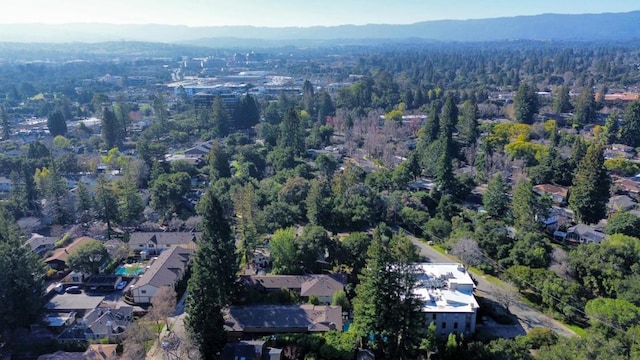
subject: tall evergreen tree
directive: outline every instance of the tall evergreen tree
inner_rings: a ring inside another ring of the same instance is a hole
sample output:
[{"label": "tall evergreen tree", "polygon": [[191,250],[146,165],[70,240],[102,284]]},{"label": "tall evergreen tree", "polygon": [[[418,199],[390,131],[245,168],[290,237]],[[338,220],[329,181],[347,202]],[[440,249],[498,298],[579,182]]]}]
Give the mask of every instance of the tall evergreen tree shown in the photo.
[{"label": "tall evergreen tree", "polygon": [[248,129],[258,124],[259,123],[260,115],[258,105],[256,101],[253,96],[249,95],[244,95],[241,99],[237,110],[234,117],[235,121],[236,127],[240,129]]},{"label": "tall evergreen tree", "polygon": [[212,182],[218,179],[231,177],[231,171],[228,156],[221,145],[216,141],[212,146],[207,156],[207,160],[209,167],[209,171]]},{"label": "tall evergreen tree", "polygon": [[304,130],[297,112],[292,106],[285,111],[284,118],[280,125],[280,134],[278,140],[278,146],[291,149],[295,155],[300,155],[304,150],[304,143],[305,139],[304,134]]},{"label": "tall evergreen tree", "polygon": [[488,184],[487,189],[483,196],[483,206],[489,215],[495,218],[503,218],[507,211],[509,204],[509,199],[507,193],[507,188],[501,174],[497,173]]},{"label": "tall evergreen tree", "polygon": [[623,117],[623,124],[620,130],[620,141],[624,144],[631,146],[635,148],[640,146],[640,100],[635,100],[626,106],[625,111]]},{"label": "tall evergreen tree", "polygon": [[465,101],[462,105],[462,114],[461,123],[459,126],[459,137],[464,145],[467,146],[475,144],[480,134],[479,127],[477,119],[478,115],[478,107],[474,102],[470,101]]},{"label": "tall evergreen tree", "polygon": [[534,116],[537,112],[538,108],[538,101],[535,87],[525,82],[522,82],[519,87],[514,98],[515,121],[519,123],[532,124]]},{"label": "tall evergreen tree", "polygon": [[446,137],[450,138],[455,130],[458,122],[458,109],[454,99],[453,95],[448,95],[443,106],[442,111],[440,122],[440,138]]},{"label": "tall evergreen tree", "polygon": [[579,164],[574,178],[569,197],[569,206],[574,212],[577,221],[583,222],[589,224],[596,223],[606,216],[607,204],[610,196],[611,178],[604,166],[603,147],[598,143],[593,143],[587,149],[586,154]]},{"label": "tall evergreen tree", "polygon": [[597,112],[594,92],[592,86],[588,86],[583,88],[581,92],[576,101],[573,123],[580,127],[587,125],[595,123],[597,116]]},{"label": "tall evergreen tree", "polygon": [[603,137],[606,144],[612,144],[617,143],[620,130],[620,126],[619,126],[616,114],[612,112],[607,118],[605,122]]},{"label": "tall evergreen tree", "polygon": [[452,140],[449,138],[439,139],[443,144],[441,153],[436,164],[436,182],[438,190],[443,193],[455,194],[457,190],[457,182],[453,172],[452,158],[451,154]]},{"label": "tall evergreen tree", "polygon": [[113,111],[109,107],[105,107],[102,112],[102,119],[101,123],[102,127],[102,134],[103,140],[105,144],[106,149],[110,149],[118,147],[122,144],[122,139],[120,135],[121,129],[116,116]]},{"label": "tall evergreen tree", "polygon": [[188,284],[188,296],[186,304],[187,313],[186,326],[189,334],[197,346],[203,359],[217,359],[226,342],[226,335],[224,328],[223,308],[229,304],[234,287],[236,273],[238,266],[236,250],[229,223],[218,200],[211,191],[207,191],[200,201],[198,209],[203,217],[203,231],[194,259],[191,277]]},{"label": "tall evergreen tree", "polygon": [[0,106],[0,120],[2,127],[2,139],[7,141],[10,137],[12,128],[11,120],[6,110],[5,106]]},{"label": "tall evergreen tree", "polygon": [[229,132],[230,122],[230,118],[229,114],[227,110],[224,106],[224,102],[220,96],[216,96],[212,105],[211,114],[211,119],[215,136],[220,137],[225,137]]},{"label": "tall evergreen tree", "polygon": [[570,101],[569,88],[567,85],[563,85],[556,90],[555,96],[553,100],[552,107],[553,111],[557,113],[565,113],[570,111],[572,107]]},{"label": "tall evergreen tree", "polygon": [[0,334],[4,335],[20,329],[26,329],[29,325],[37,322],[39,312],[42,307],[43,282],[45,271],[44,263],[31,251],[30,247],[23,246],[19,236],[19,229],[5,209],[0,206],[0,272],[2,276],[0,291],[1,304],[0,309]]},{"label": "tall evergreen tree", "polygon": [[66,120],[63,114],[60,110],[56,110],[48,116],[47,121],[47,126],[52,137],[59,135],[64,136],[67,132],[67,127]]},{"label": "tall evergreen tree", "polygon": [[119,127],[119,133],[122,138],[126,138],[128,133],[128,129],[131,123],[131,119],[129,113],[131,109],[129,105],[125,100],[124,95],[120,94],[118,97],[117,105],[115,106],[116,110],[115,112]]},{"label": "tall evergreen tree", "polygon": [[534,231],[538,228],[537,224],[538,224],[536,217],[536,194],[533,192],[531,183],[528,180],[522,179],[517,182],[513,192],[512,207],[511,205],[514,226],[519,230],[526,232]]},{"label": "tall evergreen tree", "polygon": [[392,237],[388,228],[380,224],[374,231],[373,238],[367,252],[366,266],[362,270],[354,301],[354,327],[357,333],[369,347],[373,349],[377,358],[411,358],[417,348],[426,325],[425,317],[421,312],[421,300],[415,296],[414,291],[418,285],[417,280],[418,273],[412,264],[418,258],[414,246],[405,238],[397,235]]}]

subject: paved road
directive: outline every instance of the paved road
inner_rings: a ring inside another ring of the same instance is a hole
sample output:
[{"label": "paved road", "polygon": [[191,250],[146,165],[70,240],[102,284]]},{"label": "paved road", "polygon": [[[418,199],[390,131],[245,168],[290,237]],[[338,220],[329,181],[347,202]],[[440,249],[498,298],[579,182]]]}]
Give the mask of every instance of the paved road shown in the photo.
[{"label": "paved road", "polygon": [[[517,317],[521,328],[527,332],[534,327],[546,327],[551,329],[560,335],[568,337],[577,335],[572,330],[552,318],[529,306],[520,300],[519,296],[509,307],[510,312]],[[477,281],[476,291],[478,295],[496,301],[501,291],[508,291],[518,296],[517,290],[509,284],[502,282],[498,285],[495,285],[486,280],[482,275],[474,274],[474,276]],[[459,260],[440,253],[424,242],[414,237],[407,235],[420,250],[421,254],[429,261],[434,263],[451,262],[459,262]],[[517,328],[512,330],[517,332]],[[498,286],[504,290],[500,290]]]}]

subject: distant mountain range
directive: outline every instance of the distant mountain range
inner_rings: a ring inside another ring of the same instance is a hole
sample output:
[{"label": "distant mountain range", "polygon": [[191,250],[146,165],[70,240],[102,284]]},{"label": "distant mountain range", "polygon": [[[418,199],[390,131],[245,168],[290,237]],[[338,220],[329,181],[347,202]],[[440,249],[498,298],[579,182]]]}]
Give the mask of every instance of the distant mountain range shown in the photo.
[{"label": "distant mountain range", "polygon": [[29,24],[0,24],[0,42],[37,42],[44,43],[77,42],[134,41],[173,43],[218,47],[231,45],[242,46],[249,44],[265,46],[308,43],[312,44],[359,43],[368,43],[373,40],[386,42],[410,39],[425,41],[445,41],[472,42],[510,40],[614,41],[640,40],[640,10],[626,13],[583,14],[579,15],[549,14],[488,19],[427,21],[406,25],[385,25],[379,24],[320,27],[289,27],[275,28],[244,26],[224,26],[194,27],[170,25],[67,24],[61,25]]}]

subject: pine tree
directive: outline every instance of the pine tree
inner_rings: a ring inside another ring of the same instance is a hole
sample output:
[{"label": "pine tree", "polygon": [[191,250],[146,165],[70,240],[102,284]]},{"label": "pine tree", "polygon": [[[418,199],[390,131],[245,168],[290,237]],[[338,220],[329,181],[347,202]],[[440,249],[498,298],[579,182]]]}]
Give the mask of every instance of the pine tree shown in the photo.
[{"label": "pine tree", "polygon": [[4,208],[0,206],[0,270],[4,285],[0,287],[0,298],[2,302],[0,309],[0,333],[5,334],[21,329],[28,328],[29,325],[37,322],[39,318],[39,313],[42,308],[42,295],[44,291],[43,282],[45,271],[44,263],[31,250],[29,246],[25,247],[20,239],[18,226],[12,221],[12,217]]},{"label": "pine tree", "polygon": [[507,189],[501,174],[497,173],[488,184],[487,189],[483,196],[483,206],[489,215],[495,218],[503,218],[508,209],[509,201],[507,193]]},{"label": "pine tree", "polygon": [[416,268],[411,264],[418,258],[415,248],[406,237],[395,235],[391,237],[390,231],[385,225],[379,225],[374,232],[372,241],[367,252],[366,266],[362,272],[354,301],[354,327],[359,335],[376,354],[379,358],[413,358],[423,336],[426,324],[421,309],[422,303],[414,291],[418,285]]},{"label": "pine tree", "polygon": [[230,119],[229,112],[225,109],[223,100],[220,96],[216,96],[213,103],[211,111],[211,117],[213,125],[215,136],[220,137],[224,137],[229,134]]},{"label": "pine tree", "polygon": [[576,103],[574,117],[573,121],[575,126],[576,125],[580,127],[590,124],[593,124],[597,118],[597,112],[594,92],[592,86],[588,86],[584,88],[578,97]]},{"label": "pine tree", "polygon": [[475,144],[480,134],[479,127],[477,119],[478,115],[478,109],[477,105],[473,102],[469,101],[465,101],[462,105],[462,122],[459,127],[459,137],[464,145],[467,146]]},{"label": "pine tree", "polygon": [[604,140],[606,144],[612,144],[617,143],[620,130],[616,114],[610,114],[607,118],[605,122],[605,127],[604,125],[605,130],[603,136]]},{"label": "pine tree", "polygon": [[439,140],[443,142],[442,151],[436,163],[436,182],[438,190],[443,193],[455,194],[457,190],[457,182],[453,172],[452,160],[451,153],[452,141],[449,137]]},{"label": "pine tree", "polygon": [[538,228],[537,224],[536,214],[535,193],[533,192],[531,183],[525,179],[520,179],[516,185],[513,192],[512,207],[513,224],[516,229],[526,232],[534,231]]},{"label": "pine tree", "polygon": [[59,135],[65,135],[67,131],[67,127],[66,120],[63,114],[60,110],[56,110],[48,116],[47,121],[47,126],[52,137]]},{"label": "pine tree", "polygon": [[553,100],[552,107],[554,112],[559,113],[565,113],[570,111],[572,107],[570,102],[569,89],[567,85],[562,85],[557,91]]},{"label": "pine tree", "polygon": [[209,172],[212,182],[219,179],[223,178],[227,178],[231,177],[231,170],[229,162],[228,156],[221,145],[216,142],[212,146],[207,156],[207,162],[209,166]]},{"label": "pine tree", "polygon": [[0,106],[0,120],[2,127],[2,139],[7,141],[10,137],[12,128],[10,118],[4,106]]},{"label": "pine tree", "polygon": [[110,149],[118,147],[122,144],[122,139],[120,135],[120,130],[121,128],[119,124],[115,114],[109,107],[105,107],[102,113],[103,117],[101,122],[102,126],[102,135],[105,145],[106,149]]},{"label": "pine tree", "polygon": [[577,221],[589,224],[596,223],[606,216],[607,203],[610,196],[611,179],[607,171],[604,167],[603,147],[598,143],[593,143],[587,149],[586,154],[578,166],[576,174],[574,178],[569,197],[569,206],[574,212]]},{"label": "pine tree", "polygon": [[454,99],[452,95],[448,95],[445,101],[445,103],[442,109],[442,113],[440,121],[440,134],[439,138],[443,138],[446,137],[451,138],[452,135],[456,128],[458,120],[458,109]]},{"label": "pine tree", "polygon": [[538,101],[536,92],[534,87],[524,82],[519,86],[514,99],[515,121],[519,123],[532,124],[534,116],[537,112],[538,108]]},{"label": "pine tree", "polygon": [[620,130],[620,141],[624,144],[631,146],[635,148],[640,146],[640,100],[635,100],[627,105],[623,117],[623,124]]},{"label": "pine tree", "polygon": [[189,334],[198,348],[203,359],[217,359],[226,342],[226,334],[224,330],[224,320],[222,311],[230,302],[230,298],[234,288],[235,277],[238,266],[235,246],[230,227],[218,199],[208,190],[200,201],[198,208],[203,217],[203,231],[194,259],[191,277],[188,284],[187,312],[186,325]]},{"label": "pine tree", "polygon": [[280,133],[278,139],[278,146],[291,149],[295,155],[300,155],[304,150],[304,131],[297,112],[292,106],[285,111],[284,118],[280,125]]}]

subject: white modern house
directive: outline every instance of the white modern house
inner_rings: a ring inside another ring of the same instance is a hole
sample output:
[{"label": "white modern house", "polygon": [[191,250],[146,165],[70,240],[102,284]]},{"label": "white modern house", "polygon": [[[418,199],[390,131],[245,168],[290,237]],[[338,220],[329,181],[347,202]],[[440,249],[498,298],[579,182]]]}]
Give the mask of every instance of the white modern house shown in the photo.
[{"label": "white modern house", "polygon": [[471,277],[462,264],[456,263],[420,263],[415,265],[419,271],[419,285],[416,292],[424,301],[422,310],[425,314],[427,324],[435,323],[437,335],[446,335],[453,333],[469,335],[475,333],[477,311],[479,306],[473,294],[475,285]]}]

